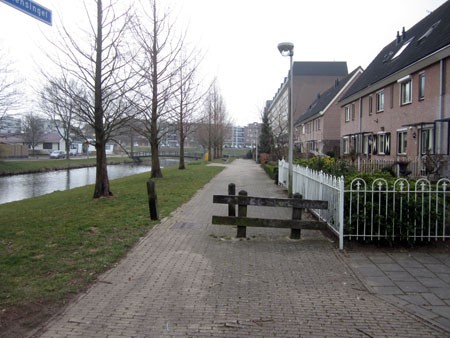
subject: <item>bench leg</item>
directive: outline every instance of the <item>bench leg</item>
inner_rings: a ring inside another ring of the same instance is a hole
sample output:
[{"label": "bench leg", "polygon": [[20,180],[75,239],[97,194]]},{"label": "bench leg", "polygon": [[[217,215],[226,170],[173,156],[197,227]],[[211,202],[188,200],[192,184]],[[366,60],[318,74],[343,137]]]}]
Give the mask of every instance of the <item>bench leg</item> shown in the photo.
[{"label": "bench leg", "polygon": [[290,239],[300,239],[301,237],[301,229],[291,229]]},{"label": "bench leg", "polygon": [[246,238],[246,227],[244,226],[237,226],[237,233],[236,238]]}]

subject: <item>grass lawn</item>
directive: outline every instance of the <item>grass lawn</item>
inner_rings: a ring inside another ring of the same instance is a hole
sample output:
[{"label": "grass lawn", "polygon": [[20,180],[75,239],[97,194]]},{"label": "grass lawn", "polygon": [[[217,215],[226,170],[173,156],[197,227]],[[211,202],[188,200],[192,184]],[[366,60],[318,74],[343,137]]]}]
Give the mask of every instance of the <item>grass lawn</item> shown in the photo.
[{"label": "grass lawn", "polygon": [[[20,314],[31,316],[22,312],[27,311],[40,312],[40,306],[49,306],[60,307],[70,296],[78,293],[94,282],[99,274],[110,268],[143,236],[155,225],[157,221],[150,221],[146,185],[149,174],[141,174],[111,181],[112,198],[92,199],[93,186],[89,186],[61,192],[56,192],[36,198],[0,205],[0,335],[6,324]],[[208,166],[203,162],[196,162],[188,165],[186,170],[181,171],[174,167],[163,169],[164,178],[155,180],[159,206],[160,218],[166,217],[175,209],[190,199],[193,194],[224,168],[213,166]]]}]

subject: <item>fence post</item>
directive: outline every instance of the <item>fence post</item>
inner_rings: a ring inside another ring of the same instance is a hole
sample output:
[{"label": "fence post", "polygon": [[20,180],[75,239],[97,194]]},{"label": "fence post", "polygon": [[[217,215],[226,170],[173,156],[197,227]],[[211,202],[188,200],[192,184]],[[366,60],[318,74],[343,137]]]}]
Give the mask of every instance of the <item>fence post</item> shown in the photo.
[{"label": "fence post", "polygon": [[[241,202],[240,198],[238,196],[238,217],[247,217],[247,206],[246,204]],[[239,226],[238,224],[237,229],[237,238],[245,238],[246,236],[246,226]],[[246,197],[248,195],[246,191],[242,190],[240,191],[239,192],[239,196],[244,196]]]},{"label": "fence post", "polygon": [[[292,219],[295,220],[301,220],[302,216],[302,208],[299,208],[293,207],[292,214]],[[291,229],[291,233],[290,238],[293,239],[300,239],[301,237],[301,229]],[[293,196],[294,199],[296,200],[300,200],[303,198],[301,194],[297,193],[296,192]]]},{"label": "fence post", "polygon": [[153,220],[158,220],[159,216],[157,204],[157,199],[155,183],[150,178],[147,182],[148,203],[149,207],[150,215],[150,219]]},{"label": "fence post", "polygon": [[338,210],[339,217],[339,249],[343,251],[344,245],[344,203],[345,191],[344,178],[345,177],[341,176],[338,182],[339,188],[339,207],[338,205],[339,211]]},{"label": "fence post", "polygon": [[[228,216],[236,216],[236,207],[234,203],[229,203],[228,206]],[[230,196],[234,196],[236,192],[236,187],[234,183],[230,183],[228,186],[228,195]]]}]

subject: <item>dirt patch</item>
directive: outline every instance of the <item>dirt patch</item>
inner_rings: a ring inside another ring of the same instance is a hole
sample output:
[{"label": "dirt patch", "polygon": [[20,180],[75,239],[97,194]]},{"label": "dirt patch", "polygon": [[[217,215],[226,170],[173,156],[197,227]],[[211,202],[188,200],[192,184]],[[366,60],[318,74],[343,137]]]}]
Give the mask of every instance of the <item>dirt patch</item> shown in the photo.
[{"label": "dirt patch", "polygon": [[21,337],[28,337],[44,323],[60,311],[70,299],[63,303],[32,303],[20,306],[8,307],[3,307],[0,311],[0,338]]}]

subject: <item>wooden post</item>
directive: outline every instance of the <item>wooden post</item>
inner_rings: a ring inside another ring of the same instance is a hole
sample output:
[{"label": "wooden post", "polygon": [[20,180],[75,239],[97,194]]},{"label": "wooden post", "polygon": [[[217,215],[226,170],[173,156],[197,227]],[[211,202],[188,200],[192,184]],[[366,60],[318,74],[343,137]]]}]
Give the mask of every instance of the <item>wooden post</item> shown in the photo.
[{"label": "wooden post", "polygon": [[[237,205],[229,203],[231,204],[228,204],[228,216],[236,216],[236,206]],[[228,186],[228,195],[233,196],[236,194],[236,187],[234,183],[230,183]]]},{"label": "wooden post", "polygon": [[150,179],[147,182],[148,203],[149,207],[150,215],[150,219],[153,220],[158,220],[159,218],[158,208],[157,203],[157,199],[155,183]]},{"label": "wooden post", "polygon": [[[292,219],[295,220],[301,220],[302,216],[302,208],[297,208],[293,207],[292,215]],[[301,229],[291,229],[291,233],[290,238],[293,239],[300,239],[301,237]],[[302,199],[302,195],[298,193],[295,193],[293,196],[294,199]]]},{"label": "wooden post", "polygon": [[[242,203],[241,202],[238,197],[238,217],[247,217],[247,205]],[[246,236],[246,226],[237,226],[237,238],[245,238]],[[239,196],[246,196],[248,195],[246,191],[242,190],[239,192]]]}]

